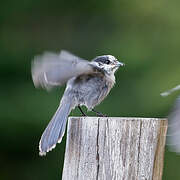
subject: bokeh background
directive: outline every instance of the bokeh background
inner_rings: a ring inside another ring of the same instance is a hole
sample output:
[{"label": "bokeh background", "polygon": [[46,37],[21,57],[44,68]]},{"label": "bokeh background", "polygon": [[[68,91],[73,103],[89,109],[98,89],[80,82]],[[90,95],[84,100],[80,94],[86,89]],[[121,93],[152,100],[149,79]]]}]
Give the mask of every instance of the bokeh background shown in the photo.
[{"label": "bokeh background", "polygon": [[[113,55],[126,64],[125,68],[121,68],[116,74],[117,82],[107,99],[96,109],[103,112],[111,116],[166,117],[179,92],[175,93],[168,97],[162,98],[159,93],[180,84],[180,10],[180,1],[176,0],[148,0],[150,1],[138,0],[129,1],[125,0],[105,0],[101,1],[89,0],[81,0],[77,1],[73,0],[38,0],[34,1],[30,0],[2,0],[0,3],[0,145],[0,180],[20,179],[23,180],[55,179],[59,180],[61,177],[65,147],[65,139],[50,153],[45,157],[38,157],[38,145],[41,134],[54,113],[58,105],[65,87],[59,88],[49,93],[43,90],[35,89],[31,79],[31,61],[35,55],[40,54],[44,51],[53,51],[57,52],[63,49],[68,50],[79,56],[89,60],[98,55],[109,54]],[[168,180],[172,179],[176,180],[180,179],[180,157],[166,148],[163,179]],[[78,116],[79,112],[75,109],[70,115]]]}]

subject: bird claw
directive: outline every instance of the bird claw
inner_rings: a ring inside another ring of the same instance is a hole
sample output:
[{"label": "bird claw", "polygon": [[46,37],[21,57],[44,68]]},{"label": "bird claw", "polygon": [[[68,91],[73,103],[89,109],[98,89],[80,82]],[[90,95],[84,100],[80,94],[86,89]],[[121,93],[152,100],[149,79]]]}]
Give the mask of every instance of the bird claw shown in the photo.
[{"label": "bird claw", "polygon": [[94,111],[98,117],[109,117],[105,114],[101,114],[103,113],[97,111],[94,109],[92,109],[93,113]]}]

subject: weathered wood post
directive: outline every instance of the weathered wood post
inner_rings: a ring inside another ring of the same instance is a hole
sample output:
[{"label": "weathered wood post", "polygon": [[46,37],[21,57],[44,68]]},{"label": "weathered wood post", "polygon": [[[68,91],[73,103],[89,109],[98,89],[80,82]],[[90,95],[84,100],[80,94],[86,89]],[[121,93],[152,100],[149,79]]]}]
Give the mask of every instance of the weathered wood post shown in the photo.
[{"label": "weathered wood post", "polygon": [[66,148],[63,175],[62,179],[65,180],[161,180],[162,176],[163,166],[164,149],[166,136],[167,124],[167,119],[147,118],[133,118],[107,117],[69,117],[68,126]]}]

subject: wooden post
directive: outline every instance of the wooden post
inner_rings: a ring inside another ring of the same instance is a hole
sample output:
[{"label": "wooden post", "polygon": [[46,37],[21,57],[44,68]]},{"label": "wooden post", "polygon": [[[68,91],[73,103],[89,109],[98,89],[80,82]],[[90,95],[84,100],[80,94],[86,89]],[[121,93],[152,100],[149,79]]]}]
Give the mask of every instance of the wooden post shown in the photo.
[{"label": "wooden post", "polygon": [[167,119],[147,118],[133,118],[107,117],[69,117],[68,126],[66,148],[63,175],[62,179],[65,180],[162,180],[163,162],[165,141],[166,137],[167,123]]}]

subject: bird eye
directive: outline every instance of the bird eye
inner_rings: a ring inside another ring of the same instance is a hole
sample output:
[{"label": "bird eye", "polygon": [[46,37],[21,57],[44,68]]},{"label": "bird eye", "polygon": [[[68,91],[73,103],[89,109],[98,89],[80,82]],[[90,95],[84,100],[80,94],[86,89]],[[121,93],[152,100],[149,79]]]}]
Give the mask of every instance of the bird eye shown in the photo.
[{"label": "bird eye", "polygon": [[110,60],[106,60],[105,62],[106,64],[110,64]]}]

